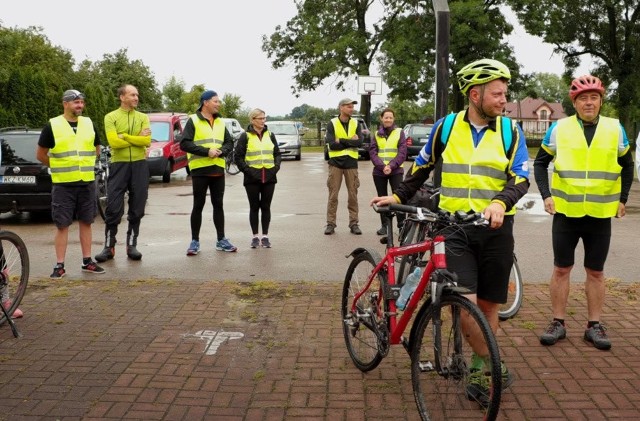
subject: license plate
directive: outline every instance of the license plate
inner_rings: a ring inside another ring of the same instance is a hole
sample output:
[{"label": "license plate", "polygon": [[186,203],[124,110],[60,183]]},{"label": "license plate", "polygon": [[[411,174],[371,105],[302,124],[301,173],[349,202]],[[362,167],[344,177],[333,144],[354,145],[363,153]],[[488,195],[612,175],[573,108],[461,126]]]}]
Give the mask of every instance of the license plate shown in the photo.
[{"label": "license plate", "polygon": [[36,183],[36,177],[34,176],[10,176],[6,175],[1,177],[1,180],[2,184],[31,184],[35,185]]}]

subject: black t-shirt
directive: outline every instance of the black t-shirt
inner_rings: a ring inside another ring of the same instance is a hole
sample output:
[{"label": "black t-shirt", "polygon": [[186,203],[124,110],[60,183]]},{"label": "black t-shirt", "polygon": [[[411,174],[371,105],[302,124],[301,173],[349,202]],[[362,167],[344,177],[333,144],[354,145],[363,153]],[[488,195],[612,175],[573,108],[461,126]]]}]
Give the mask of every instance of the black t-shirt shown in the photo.
[{"label": "black t-shirt", "polygon": [[[42,130],[38,141],[38,145],[44,148],[51,149],[55,147],[55,140],[52,129],[50,120],[48,121]],[[95,135],[94,142],[94,146],[100,145],[100,140],[98,134],[94,129]],[[67,121],[74,131],[74,133],[76,132],[78,123],[74,122]]]}]

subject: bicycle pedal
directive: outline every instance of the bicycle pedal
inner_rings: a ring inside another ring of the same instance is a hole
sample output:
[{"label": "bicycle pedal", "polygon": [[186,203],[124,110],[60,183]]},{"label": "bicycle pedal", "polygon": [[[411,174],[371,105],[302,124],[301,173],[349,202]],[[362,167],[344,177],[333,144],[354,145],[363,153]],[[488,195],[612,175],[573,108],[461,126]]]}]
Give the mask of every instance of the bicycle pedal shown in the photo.
[{"label": "bicycle pedal", "polygon": [[430,361],[426,361],[424,362],[422,361],[418,363],[419,368],[421,372],[430,372],[435,370],[435,368],[432,362]]}]

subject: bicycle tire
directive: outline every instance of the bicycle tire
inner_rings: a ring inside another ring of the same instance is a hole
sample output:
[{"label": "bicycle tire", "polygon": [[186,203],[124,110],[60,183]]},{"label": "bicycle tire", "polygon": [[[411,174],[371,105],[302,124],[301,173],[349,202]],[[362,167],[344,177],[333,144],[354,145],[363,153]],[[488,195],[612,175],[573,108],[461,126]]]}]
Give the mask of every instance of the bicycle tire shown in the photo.
[{"label": "bicycle tire", "polygon": [[508,295],[507,302],[501,305],[498,313],[500,321],[505,321],[515,316],[520,309],[523,299],[523,281],[515,253],[513,254],[513,263],[510,275],[508,289]]},{"label": "bicycle tire", "polygon": [[239,173],[240,171],[234,160],[234,155],[232,154],[226,162],[226,172],[231,175],[235,175]]},{"label": "bicycle tire", "polygon": [[378,323],[374,315],[379,314],[380,308],[384,301],[382,294],[382,286],[385,281],[380,279],[381,274],[373,280],[369,290],[361,296],[357,305],[359,314],[353,314],[351,310],[352,304],[356,294],[364,288],[370,275],[380,258],[367,251],[363,251],[354,257],[347,271],[343,287],[341,313],[345,341],[348,352],[355,366],[363,372],[369,371],[378,366],[383,357],[379,350],[379,339],[374,330],[373,323]]},{"label": "bicycle tire", "polygon": [[[20,304],[26,291],[29,275],[29,258],[26,246],[21,238],[16,234],[10,231],[0,230],[0,267],[1,277],[6,280],[6,285],[0,286],[0,299],[4,305],[8,300],[11,304],[5,309],[10,317]],[[0,310],[0,325],[6,322],[6,317]]]},{"label": "bicycle tire", "polygon": [[107,196],[107,190],[108,176],[106,171],[96,177],[96,199],[98,211],[103,221],[106,220]]},{"label": "bicycle tire", "polygon": [[[464,311],[474,320],[489,352],[487,359],[490,363],[490,367],[500,367],[500,359],[497,341],[486,319],[477,306],[467,299],[455,293],[448,293],[444,291],[441,297],[439,309],[435,308],[430,299],[424,305],[428,306],[416,322],[418,327],[411,333],[416,336],[411,341],[411,371],[414,396],[422,420],[478,418],[478,409],[484,410],[484,420],[495,420],[499,410],[502,388],[501,369],[492,370],[483,377],[489,384],[489,395],[480,395],[477,390],[471,389],[476,396],[468,395],[467,382],[469,378],[472,349],[464,338],[460,321],[460,314]],[[441,319],[439,339],[434,330],[432,321],[437,310],[440,310]],[[438,364],[443,368],[438,374]]]}]

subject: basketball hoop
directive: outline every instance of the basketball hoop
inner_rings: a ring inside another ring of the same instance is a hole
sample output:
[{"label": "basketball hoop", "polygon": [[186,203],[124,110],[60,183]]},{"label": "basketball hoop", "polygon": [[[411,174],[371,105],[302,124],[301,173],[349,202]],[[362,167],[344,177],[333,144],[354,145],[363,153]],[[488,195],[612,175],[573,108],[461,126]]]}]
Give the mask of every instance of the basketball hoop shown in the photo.
[{"label": "basketball hoop", "polygon": [[382,83],[381,76],[366,76],[358,76],[357,79],[358,91],[356,92],[360,95],[382,95]]}]

